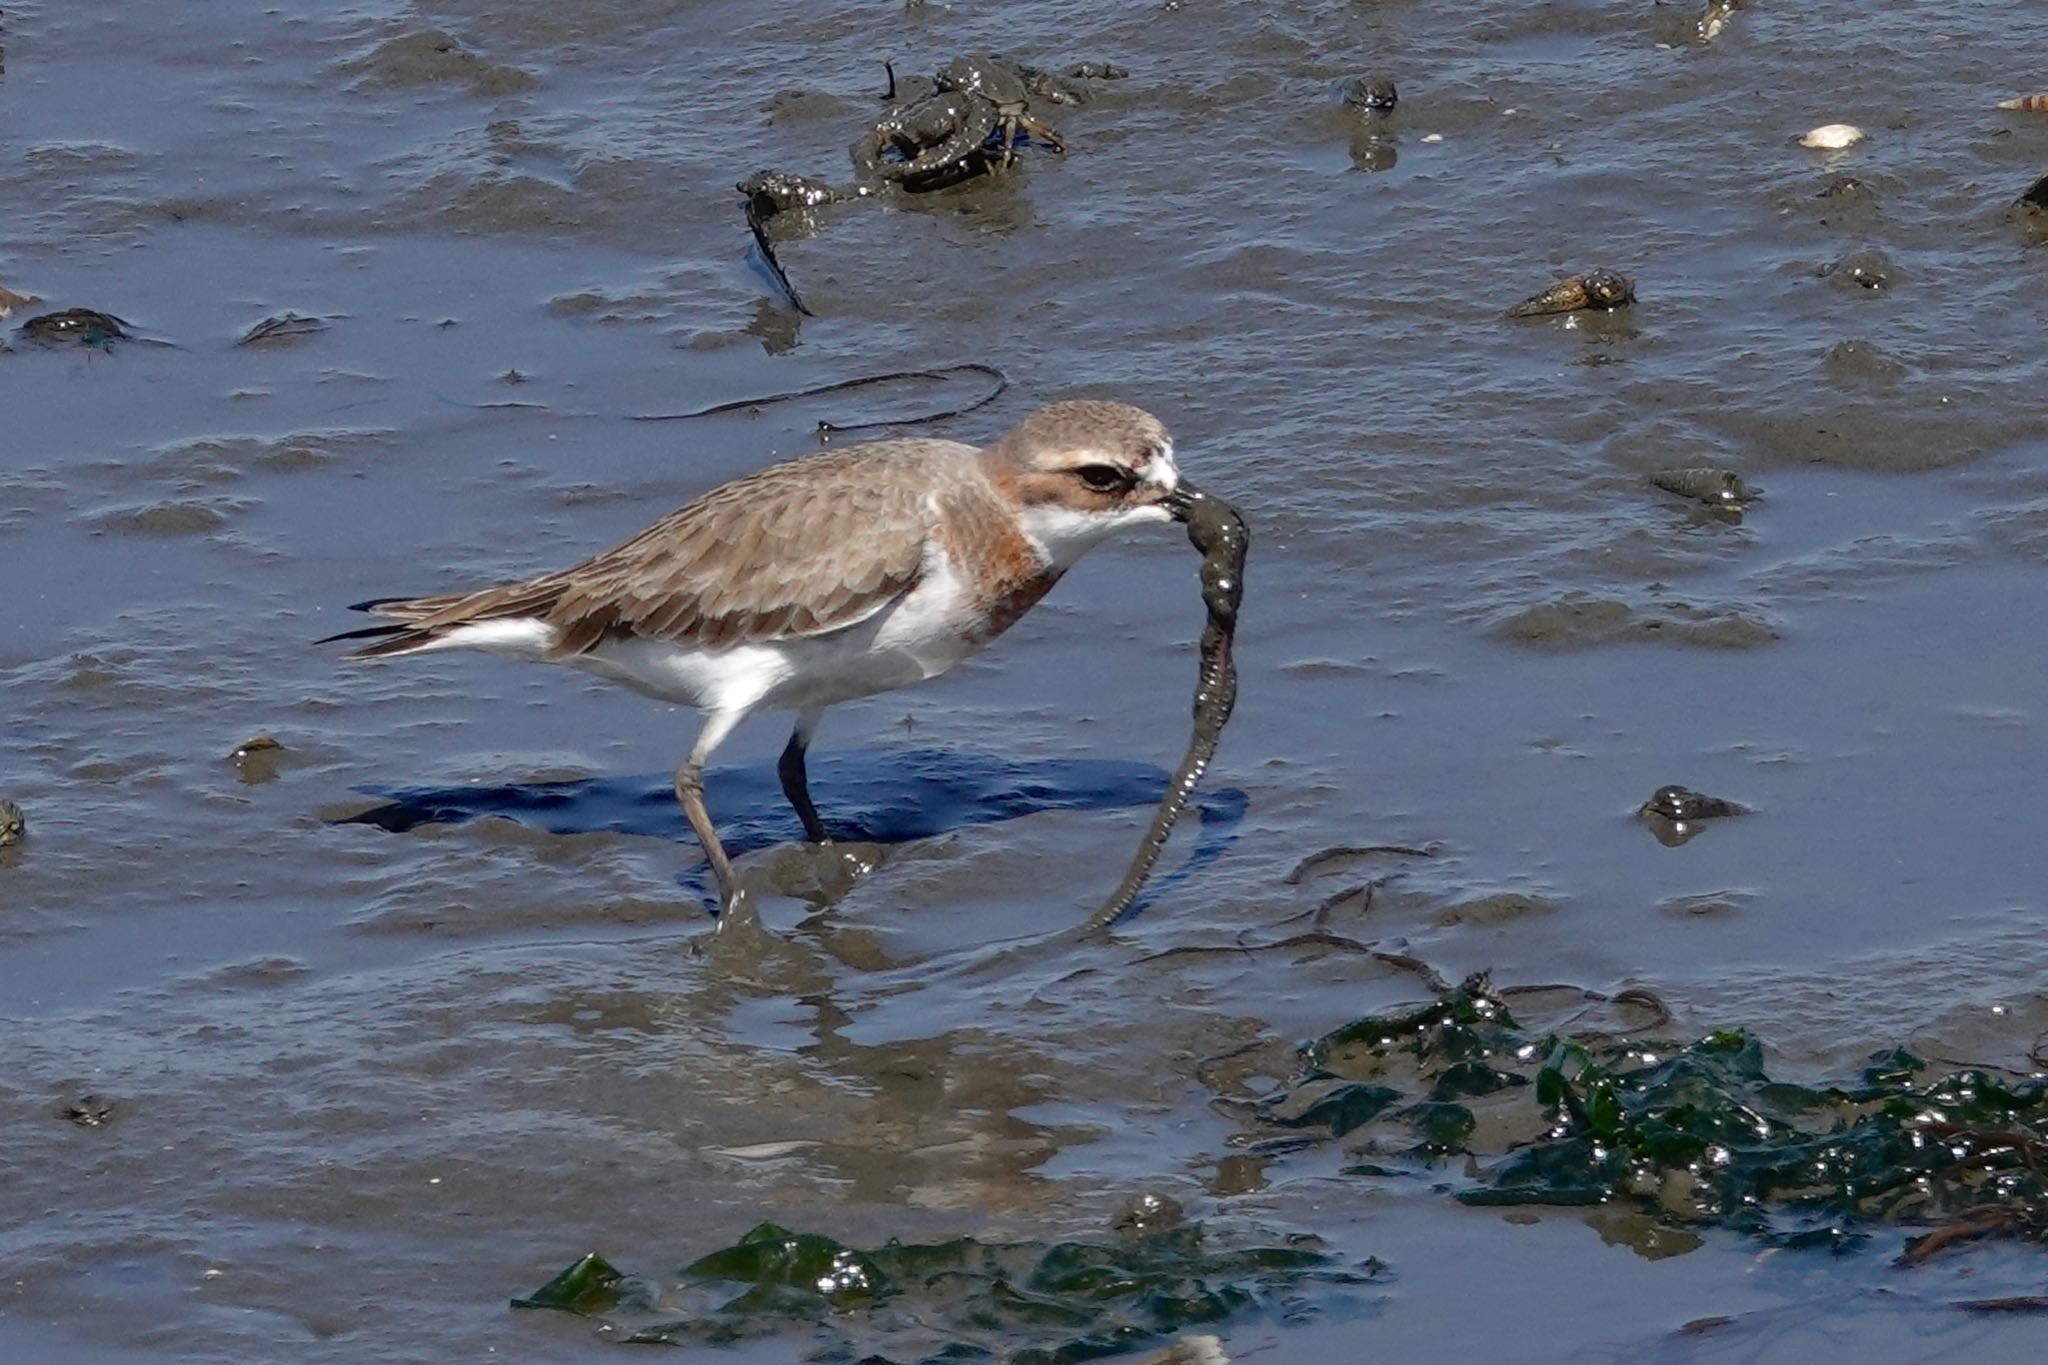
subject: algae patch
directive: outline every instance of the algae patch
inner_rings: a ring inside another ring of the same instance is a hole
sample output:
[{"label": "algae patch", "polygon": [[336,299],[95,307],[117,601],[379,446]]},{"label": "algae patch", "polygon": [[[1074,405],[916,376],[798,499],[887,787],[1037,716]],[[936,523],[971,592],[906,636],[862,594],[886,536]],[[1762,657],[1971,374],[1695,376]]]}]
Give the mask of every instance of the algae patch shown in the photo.
[{"label": "algae patch", "polygon": [[1973,1235],[2048,1235],[2048,1080],[1967,1068],[1934,1075],[1924,1061],[1901,1049],[1880,1050],[1851,1081],[1810,1087],[1771,1078],[1758,1040],[1743,1031],[1717,1032],[1684,1044],[1528,1033],[1481,976],[1417,1009],[1356,1020],[1305,1045],[1293,1081],[1251,1101],[1228,1101],[1258,1130],[1310,1131],[1359,1159],[1345,1171],[1370,1178],[1427,1173],[1440,1181],[1446,1157],[1465,1157],[1464,1178],[1450,1187],[1456,1198],[1477,1205],[1591,1205],[1628,1207],[1668,1225],[1732,1227],[1778,1243],[1845,1248],[1879,1225],[1929,1225],[1938,1230],[1907,1248],[1910,1260]]},{"label": "algae patch", "polygon": [[891,1360],[951,1361],[999,1358],[1020,1365],[1047,1365],[1100,1358],[1167,1341],[1185,1329],[1257,1315],[1290,1322],[1353,1300],[1349,1291],[1374,1279],[1377,1262],[1351,1268],[1312,1246],[1214,1246],[1198,1223],[1099,1241],[984,1242],[968,1236],[933,1244],[888,1243],[863,1251],[825,1236],[763,1223],[733,1244],[685,1265],[674,1283],[661,1285],[622,1272],[592,1252],[513,1307],[562,1309],[600,1320],[602,1333],[619,1342],[716,1344],[789,1331],[819,1334],[826,1358],[860,1359],[885,1350]]}]

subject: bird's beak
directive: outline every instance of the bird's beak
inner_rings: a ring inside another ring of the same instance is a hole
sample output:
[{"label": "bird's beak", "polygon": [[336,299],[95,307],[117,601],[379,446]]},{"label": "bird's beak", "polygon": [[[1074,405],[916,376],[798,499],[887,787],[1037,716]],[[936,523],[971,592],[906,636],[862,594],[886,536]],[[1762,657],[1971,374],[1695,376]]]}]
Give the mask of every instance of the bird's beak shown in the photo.
[{"label": "bird's beak", "polygon": [[1205,496],[1199,488],[1183,479],[1160,501],[1174,521],[1186,523],[1197,500]]}]

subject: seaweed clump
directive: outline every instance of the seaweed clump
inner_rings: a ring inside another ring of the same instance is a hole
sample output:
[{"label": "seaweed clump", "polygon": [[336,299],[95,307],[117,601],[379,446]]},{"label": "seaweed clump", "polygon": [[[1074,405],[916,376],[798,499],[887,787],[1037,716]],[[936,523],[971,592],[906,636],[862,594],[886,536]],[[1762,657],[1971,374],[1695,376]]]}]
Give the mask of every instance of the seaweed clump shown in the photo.
[{"label": "seaweed clump", "polygon": [[1778,1244],[1847,1249],[1876,1226],[1931,1226],[1934,1231],[1906,1245],[1907,1263],[1977,1235],[2048,1236],[2048,1080],[1970,1068],[1931,1075],[1927,1062],[1900,1048],[1876,1052],[1852,1081],[1811,1086],[1771,1078],[1758,1039],[1743,1031],[1716,1032],[1689,1043],[1656,1043],[1599,1035],[1577,1039],[1523,1030],[1484,977],[1475,977],[1426,1006],[1352,1022],[1305,1045],[1294,1081],[1242,1108],[1255,1125],[1313,1133],[1360,1158],[1346,1173],[1384,1177],[1439,1170],[1450,1156],[1466,1157],[1465,1180],[1451,1192],[1474,1205],[1598,1205],[1630,1207],[1665,1224],[1734,1228]]},{"label": "seaweed clump", "polygon": [[1198,1223],[1102,1241],[993,1243],[966,1236],[930,1245],[890,1241],[877,1249],[856,1249],[825,1236],[764,1223],[727,1247],[690,1262],[670,1287],[625,1274],[595,1253],[583,1257],[513,1307],[558,1309],[600,1319],[602,1333],[619,1342],[717,1344],[793,1330],[823,1334],[819,1359],[1005,1360],[1020,1365],[1057,1365],[1107,1357],[1166,1340],[1189,1328],[1260,1313],[1288,1321],[1312,1315],[1334,1290],[1370,1281],[1378,1263],[1351,1270],[1312,1246],[1211,1247]]}]

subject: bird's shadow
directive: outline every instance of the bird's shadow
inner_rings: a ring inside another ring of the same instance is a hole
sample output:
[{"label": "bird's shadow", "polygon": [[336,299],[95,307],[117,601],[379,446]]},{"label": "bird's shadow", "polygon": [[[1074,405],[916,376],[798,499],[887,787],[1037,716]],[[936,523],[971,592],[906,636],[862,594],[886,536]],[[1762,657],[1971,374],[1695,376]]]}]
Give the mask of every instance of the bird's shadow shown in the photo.
[{"label": "bird's shadow", "polygon": [[[832,750],[810,756],[810,787],[833,839],[896,844],[1042,812],[1156,807],[1170,781],[1167,769],[1137,761],[1079,758],[1028,760],[952,750],[916,749]],[[677,840],[696,850],[696,842],[681,814],[669,774],[656,774],[494,785],[358,788],[386,802],[343,820],[403,832],[425,824],[458,824],[496,815],[554,834],[614,832]],[[706,795],[729,855],[801,841],[802,827],[784,797],[772,764],[712,769],[706,776]],[[1151,888],[1154,895],[1214,862],[1234,843],[1250,798],[1240,788],[1197,792],[1190,807],[1199,818],[1199,837],[1186,860]],[[709,865],[700,860],[678,880],[698,891],[705,890]]]}]

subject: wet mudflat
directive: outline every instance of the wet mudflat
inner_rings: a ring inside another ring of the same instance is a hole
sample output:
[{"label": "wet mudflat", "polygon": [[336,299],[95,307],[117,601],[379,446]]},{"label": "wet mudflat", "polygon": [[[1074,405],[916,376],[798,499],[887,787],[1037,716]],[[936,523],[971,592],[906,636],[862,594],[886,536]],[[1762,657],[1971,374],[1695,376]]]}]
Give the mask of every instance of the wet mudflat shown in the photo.
[{"label": "wet mudflat", "polygon": [[[1880,1050],[2025,1081],[2047,1021],[2037,804],[2048,483],[2038,419],[2048,246],[2006,207],[2048,167],[2048,116],[1993,106],[2035,88],[2041,21],[2018,7],[1744,6],[1701,43],[1691,9],[1634,3],[961,9],[748,2],[698,5],[13,8],[0,32],[0,284],[21,295],[0,360],[0,789],[24,827],[0,852],[0,1354],[124,1360],[613,1359],[595,1321],[507,1307],[591,1249],[680,1302],[681,1271],[770,1222],[847,1247],[1103,1244],[1137,1194],[1178,1199],[1229,1315],[1190,1326],[1272,1361],[1403,1354],[1790,1361],[1825,1346],[1875,1361],[2020,1353],[2039,1318],[1952,1304],[2041,1293],[2048,1263],[2020,1236],[1891,1265],[1920,1226],[1876,1217],[1843,1255],[1641,1206],[1459,1203],[1528,1133],[1482,1122],[1434,1167],[1355,1149],[1381,1133],[1274,1123],[1315,1099],[1296,1045],[1407,1005],[1485,969],[1530,1032],[1637,1029],[1680,1044],[1743,1029],[1772,1079],[1847,1085]],[[693,843],[662,787],[695,721],[572,675],[458,657],[346,670],[307,642],[353,623],[344,603],[527,574],[614,541],[711,484],[815,445],[814,427],[971,402],[983,390],[827,399],[676,424],[623,421],[872,372],[999,363],[1013,391],[935,433],[981,441],[1043,400],[1100,393],[1160,412],[1190,476],[1243,509],[1258,544],[1237,640],[1238,714],[1140,914],[1106,942],[1038,952],[1029,936],[1078,924],[1114,885],[1180,752],[1201,610],[1194,557],[1174,533],[1104,548],[984,658],[938,683],[833,712],[812,754],[818,800],[869,874],[803,853],[773,780],[782,729],[762,720],[722,751],[709,791],[760,913],[710,935]],[[733,184],[767,166],[841,181],[886,80],[991,47],[1046,66],[1114,61],[1132,74],[1051,115],[1067,151],[1027,147],[1001,180],[827,207],[773,244],[814,317],[796,315],[755,253]],[[930,1347],[846,1308],[837,1328],[779,1320],[726,1358]],[[1596,267],[1635,282],[1628,307],[1507,320],[1519,300]],[[1668,848],[1633,813],[1671,783],[1747,808]],[[70,307],[114,315],[135,338],[37,343],[20,323]],[[1730,470],[1758,495],[1733,514],[1652,482],[1661,470]],[[1311,1251],[1328,1277],[1246,1286],[1240,1258],[1261,1247]],[[1400,103],[1363,123],[1341,91],[1365,73],[1394,79]],[[1840,153],[1794,143],[1835,121],[1869,134]]]}]

